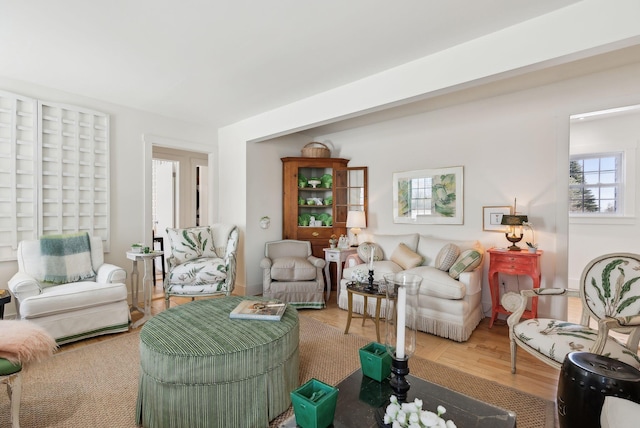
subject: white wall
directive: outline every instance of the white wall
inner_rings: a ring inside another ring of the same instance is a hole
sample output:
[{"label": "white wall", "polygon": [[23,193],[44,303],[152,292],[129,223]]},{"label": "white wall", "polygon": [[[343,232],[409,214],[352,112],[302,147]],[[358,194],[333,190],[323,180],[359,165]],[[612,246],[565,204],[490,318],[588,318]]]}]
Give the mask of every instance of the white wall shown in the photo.
[{"label": "white wall", "polygon": [[[67,103],[111,114],[111,252],[105,255],[106,261],[123,267],[130,271],[131,264],[124,255],[131,243],[138,241],[143,242],[145,234],[143,222],[145,198],[151,199],[151,194],[144,193],[143,164],[143,147],[142,138],[143,134],[151,134],[187,140],[208,142],[214,147],[215,133],[205,127],[170,119],[123,107],[12,80],[0,78],[0,89],[44,100]],[[0,262],[0,287],[5,288],[8,281],[17,270],[17,262]],[[15,316],[14,301],[6,309],[6,317]],[[151,228],[150,224],[148,233],[150,246]]]},{"label": "white wall", "polygon": [[[561,232],[567,221],[566,187],[568,183],[569,115],[582,111],[640,102],[640,63],[519,92],[512,93],[326,135],[304,136],[284,147],[282,138],[269,142],[247,145],[247,158],[264,166],[247,170],[248,212],[255,224],[263,211],[254,211],[251,201],[254,197],[270,210],[267,214],[272,217],[272,229],[266,234],[257,229],[251,233],[251,254],[247,253],[247,260],[257,260],[266,240],[276,238],[275,228],[281,208],[275,204],[280,197],[264,200],[264,178],[270,167],[274,178],[268,180],[268,186],[276,186],[280,179],[280,156],[298,156],[301,147],[310,140],[329,142],[335,147],[332,155],[351,159],[349,166],[369,166],[369,223],[365,233],[418,233],[453,239],[479,239],[486,248],[508,245],[502,233],[482,231],[482,206],[512,205],[514,198],[518,198],[518,211],[526,213],[535,227],[537,241],[544,252],[542,257],[543,287],[567,287],[566,237]],[[464,165],[464,225],[416,225],[394,224],[392,216],[392,172],[452,166]],[[530,278],[504,276],[505,292],[530,287]],[[564,304],[559,302],[552,307],[542,299],[540,309],[542,314],[564,314]],[[247,270],[248,288],[259,287],[259,268]],[[485,263],[483,307],[486,313],[491,307]],[[611,233],[611,241],[629,240],[624,234]],[[570,259],[578,252],[571,245],[569,249]],[[258,266],[253,261],[247,266]]]},{"label": "white wall", "polygon": [[[626,252],[639,253],[640,223],[637,218],[640,213],[640,182],[640,174],[637,169],[640,165],[640,151],[638,147],[640,140],[640,113],[636,113],[596,120],[588,120],[571,123],[570,136],[571,153],[582,153],[586,150],[598,150],[602,152],[617,150],[625,150],[635,168],[625,172],[627,185],[634,198],[624,202],[627,207],[625,215],[617,218],[585,217],[569,219],[569,246],[570,250],[569,267],[569,286],[577,289],[582,271],[589,261],[598,256],[613,252]],[[626,106],[621,103],[618,107]]]},{"label": "white wall", "polygon": [[[475,88],[513,76],[524,76],[529,72],[637,44],[640,39],[640,28],[634,18],[640,10],[640,3],[625,0],[612,5],[598,0],[586,0],[559,11],[407,64],[258,115],[220,129],[218,133],[220,166],[220,217],[235,221],[243,232],[254,211],[246,203],[254,196],[248,193],[251,181],[259,179],[243,160],[248,158],[252,143],[383,110],[395,106]],[[509,142],[517,144],[525,133],[543,140],[561,141],[560,146],[541,154],[516,153],[524,159],[530,156],[537,162],[554,163],[557,171],[568,163],[568,114],[587,110],[587,106],[604,102],[610,94],[594,96],[587,88],[574,88],[571,100],[560,100],[559,107],[553,104],[545,105],[535,118],[528,118],[526,102],[522,112],[503,105],[494,112],[502,116],[502,121],[491,122],[499,135],[508,136],[500,130],[510,131]],[[265,240],[263,234],[248,234],[240,240],[239,284],[244,280],[249,294],[258,293],[262,286],[252,278],[256,267],[242,264],[242,260],[262,254]],[[545,224],[553,234],[551,252],[557,254],[556,258],[547,257],[547,265],[566,282],[566,241],[567,222],[566,213],[556,212],[552,224]],[[530,194],[530,208],[546,220],[554,216],[550,212],[557,203],[566,204],[566,195],[559,195],[559,189],[567,190],[563,182],[546,178],[542,180],[550,185],[538,194]],[[509,177],[505,175],[499,179],[492,177],[489,186],[503,185],[498,192],[492,190],[491,198],[481,195],[469,195],[478,200],[508,200],[532,178]],[[479,128],[468,133],[481,135],[488,131],[486,123],[477,123],[473,118],[477,111],[465,111],[470,117],[457,115],[448,119],[450,129],[457,132],[456,127],[467,127],[468,119]],[[497,157],[505,154],[491,149],[493,141],[482,141],[483,146],[472,150],[488,151]],[[292,147],[289,156],[296,156],[301,147]],[[525,177],[530,171],[521,165],[519,173]],[[476,138],[470,138],[468,147],[480,144]],[[275,157],[261,159],[265,162],[276,162]],[[404,156],[408,160],[415,159],[410,152]],[[536,147],[540,141],[527,138]],[[353,164],[361,165],[360,158],[355,158]],[[438,141],[448,141],[443,133]],[[333,141],[339,149],[343,142]],[[503,166],[493,161],[498,170]]]}]

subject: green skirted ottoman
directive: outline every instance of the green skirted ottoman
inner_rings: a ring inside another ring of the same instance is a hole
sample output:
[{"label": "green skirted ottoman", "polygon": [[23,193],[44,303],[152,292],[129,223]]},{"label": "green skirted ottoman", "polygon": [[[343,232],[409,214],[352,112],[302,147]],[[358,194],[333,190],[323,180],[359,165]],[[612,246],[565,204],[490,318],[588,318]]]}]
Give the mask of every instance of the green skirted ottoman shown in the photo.
[{"label": "green skirted ottoman", "polygon": [[244,297],[231,296],[197,301],[166,310],[147,321],[140,333],[140,374],[136,416],[138,425],[151,428],[189,427],[268,427],[270,421],[290,407],[290,391],[299,386],[299,321],[296,309],[289,305],[281,321],[270,321],[229,319],[229,314]]}]

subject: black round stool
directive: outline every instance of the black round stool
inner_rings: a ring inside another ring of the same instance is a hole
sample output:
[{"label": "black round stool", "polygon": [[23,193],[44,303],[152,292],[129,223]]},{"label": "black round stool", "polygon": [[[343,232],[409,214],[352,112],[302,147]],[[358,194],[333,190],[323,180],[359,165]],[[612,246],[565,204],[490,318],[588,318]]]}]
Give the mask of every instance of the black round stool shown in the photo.
[{"label": "black round stool", "polygon": [[560,373],[557,391],[557,409],[561,428],[600,428],[600,414],[606,396],[614,396],[640,403],[640,371],[627,364],[611,358],[586,352],[572,352],[565,357]]}]

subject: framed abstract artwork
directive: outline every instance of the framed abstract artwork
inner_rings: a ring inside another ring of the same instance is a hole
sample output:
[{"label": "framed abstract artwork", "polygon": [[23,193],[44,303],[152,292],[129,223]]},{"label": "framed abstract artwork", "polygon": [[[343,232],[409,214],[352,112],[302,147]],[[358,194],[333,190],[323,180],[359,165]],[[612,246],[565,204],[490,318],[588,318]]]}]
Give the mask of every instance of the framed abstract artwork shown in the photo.
[{"label": "framed abstract artwork", "polygon": [[394,223],[421,224],[463,224],[463,166],[442,168],[418,170],[393,173],[393,215]]}]

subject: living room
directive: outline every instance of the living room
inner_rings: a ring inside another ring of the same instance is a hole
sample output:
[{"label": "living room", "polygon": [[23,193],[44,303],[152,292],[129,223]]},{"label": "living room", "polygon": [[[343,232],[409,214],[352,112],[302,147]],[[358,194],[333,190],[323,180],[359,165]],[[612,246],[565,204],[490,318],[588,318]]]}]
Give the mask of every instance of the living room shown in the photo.
[{"label": "living room", "polygon": [[[571,115],[640,103],[640,69],[639,40],[636,2],[622,2],[613,7],[592,0],[575,4],[571,10],[531,22],[530,27],[484,40],[448,53],[466,55],[458,62],[443,54],[347,86],[243,119],[219,129],[205,122],[196,123],[170,118],[85,95],[51,88],[46,80],[31,84],[16,78],[0,77],[0,89],[36,98],[83,106],[108,113],[112,119],[111,237],[108,261],[128,268],[125,252],[134,241],[150,242],[151,232],[148,169],[153,144],[207,153],[219,172],[213,182],[211,220],[237,224],[241,231],[237,285],[239,294],[256,295],[261,293],[261,272],[258,268],[265,242],[281,238],[281,156],[297,156],[308,141],[320,141],[332,146],[332,155],[350,159],[350,166],[369,167],[369,222],[365,233],[418,233],[454,239],[479,239],[486,248],[507,245],[503,234],[482,231],[482,206],[511,205],[516,197],[519,211],[530,216],[542,256],[543,286],[564,287],[581,272],[568,270],[575,250],[569,241],[570,226],[566,210]],[[392,217],[392,174],[403,170],[464,166],[464,221],[463,225],[418,226],[394,224]],[[638,224],[615,226],[605,242],[594,242],[581,258],[612,251],[637,251]],[[0,278],[5,284],[17,269],[15,261],[0,262]],[[553,306],[542,298],[540,313],[564,316],[566,305]],[[491,306],[485,273],[483,308],[486,314]],[[517,57],[514,39],[529,50],[526,58]],[[259,218],[270,215],[271,228],[260,229]],[[566,33],[576,37],[565,46],[558,46]],[[11,317],[16,312],[8,306],[6,316]],[[604,12],[611,14],[609,20],[600,19]],[[496,59],[486,66],[483,58]],[[515,281],[507,286],[518,289]]]}]

